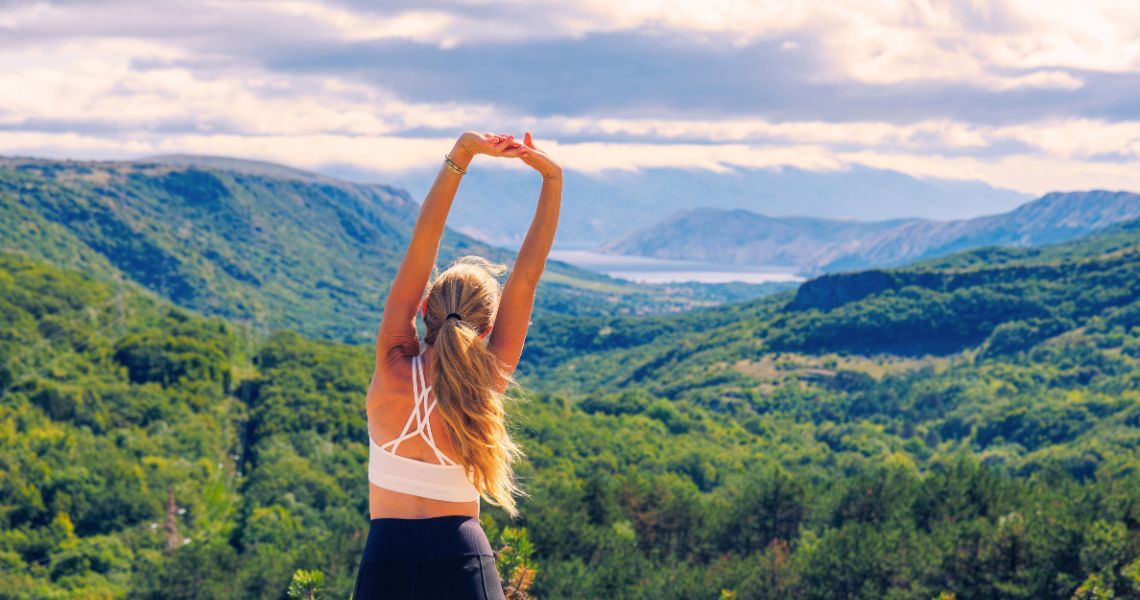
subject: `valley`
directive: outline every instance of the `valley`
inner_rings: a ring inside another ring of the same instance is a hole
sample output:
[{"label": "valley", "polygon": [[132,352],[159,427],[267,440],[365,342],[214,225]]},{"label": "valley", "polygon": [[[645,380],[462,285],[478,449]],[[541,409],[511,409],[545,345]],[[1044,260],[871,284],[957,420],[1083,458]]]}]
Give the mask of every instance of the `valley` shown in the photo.
[{"label": "valley", "polygon": [[[641,284],[550,261],[510,399],[509,422],[528,457],[518,471],[527,495],[516,522],[491,506],[481,515],[505,578],[522,581],[535,598],[1072,598],[1094,588],[1127,598],[1140,592],[1140,312],[1140,220],[1124,220],[1061,243],[980,247],[903,265],[824,274],[797,284]],[[0,253],[0,444],[0,598],[279,598],[299,570],[320,573],[332,598],[349,595],[365,531],[367,436],[362,403],[374,356],[366,338],[379,320],[378,304],[414,218],[415,204],[399,189],[342,182],[270,165],[167,159],[137,164],[7,160],[0,168],[3,249]],[[509,261],[509,252],[448,231],[440,260],[466,252]]]}]

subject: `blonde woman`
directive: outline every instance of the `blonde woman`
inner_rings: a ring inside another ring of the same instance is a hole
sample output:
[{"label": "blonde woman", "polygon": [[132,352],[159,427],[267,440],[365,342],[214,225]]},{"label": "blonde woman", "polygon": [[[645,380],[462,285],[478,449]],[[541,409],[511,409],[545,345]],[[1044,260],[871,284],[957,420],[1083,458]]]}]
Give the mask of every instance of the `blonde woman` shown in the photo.
[{"label": "blonde woman", "polygon": [[[521,355],[532,312],[536,287],[554,239],[561,201],[562,169],[544,152],[535,146],[529,132],[519,144],[511,135],[464,133],[446,156],[421,208],[411,241],[387,296],[377,340],[375,372],[367,394],[366,409],[370,440],[369,481],[370,528],[357,577],[354,599],[504,598],[491,548],[478,520],[481,498],[515,516],[518,489],[511,466],[522,454],[504,426],[503,397]],[[461,257],[430,282],[444,225],[461,179],[477,154],[520,160],[543,176],[536,214],[504,286],[496,279],[506,268],[475,256]],[[422,312],[425,329],[422,348],[414,325],[417,311]]]}]

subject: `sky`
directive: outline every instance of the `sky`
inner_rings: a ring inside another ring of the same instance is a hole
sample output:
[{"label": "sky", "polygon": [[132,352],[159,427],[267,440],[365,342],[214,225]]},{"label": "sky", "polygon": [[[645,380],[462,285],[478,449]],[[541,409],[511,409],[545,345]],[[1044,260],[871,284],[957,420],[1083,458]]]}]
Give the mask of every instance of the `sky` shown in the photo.
[{"label": "sky", "polygon": [[517,134],[531,129],[540,145],[569,168],[589,172],[677,167],[722,171],[737,166],[836,170],[858,165],[896,170],[920,177],[974,179],[1027,193],[1096,188],[1140,190],[1140,12],[1135,1],[751,1],[682,0],[669,2],[595,0],[494,2],[253,0],[0,2],[0,155],[117,159],[171,153],[213,154],[268,160],[313,170],[333,166],[377,173],[399,173],[436,165],[459,132],[469,129]]}]

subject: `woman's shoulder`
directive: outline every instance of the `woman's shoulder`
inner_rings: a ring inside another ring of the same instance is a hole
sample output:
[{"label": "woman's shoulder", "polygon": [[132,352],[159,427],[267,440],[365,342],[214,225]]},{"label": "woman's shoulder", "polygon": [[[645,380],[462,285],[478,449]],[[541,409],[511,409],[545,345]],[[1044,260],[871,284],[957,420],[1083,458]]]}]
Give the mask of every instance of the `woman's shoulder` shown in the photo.
[{"label": "woman's shoulder", "polygon": [[411,388],[412,374],[412,359],[419,354],[419,343],[418,338],[409,336],[383,344],[377,344],[377,350],[378,354],[375,369],[368,390],[368,406],[378,405],[382,399],[391,396],[393,392],[405,391]]},{"label": "woman's shoulder", "polygon": [[376,363],[377,371],[384,371],[393,367],[405,369],[410,372],[411,359],[420,354],[420,341],[418,336],[396,336],[379,340],[376,346],[377,358]]}]

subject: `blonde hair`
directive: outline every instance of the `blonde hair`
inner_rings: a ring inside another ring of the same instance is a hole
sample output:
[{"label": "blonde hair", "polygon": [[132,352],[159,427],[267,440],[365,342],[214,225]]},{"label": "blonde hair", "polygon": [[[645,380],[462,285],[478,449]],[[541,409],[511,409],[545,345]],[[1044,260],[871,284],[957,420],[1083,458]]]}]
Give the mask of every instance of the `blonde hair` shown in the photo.
[{"label": "blonde hair", "polygon": [[[516,482],[512,463],[524,456],[522,450],[512,439],[506,427],[505,394],[498,391],[496,381],[506,380],[508,386],[517,384],[480,337],[492,327],[497,314],[502,289],[497,276],[506,271],[506,266],[491,262],[479,256],[469,255],[455,259],[429,286],[424,315],[425,330],[424,341],[434,347],[430,368],[432,375],[431,387],[438,401],[445,427],[458,455],[459,462],[468,468],[472,482],[485,500],[502,508],[513,518],[518,514],[514,495],[524,495]],[[457,313],[462,319],[448,318],[450,313]]]}]

